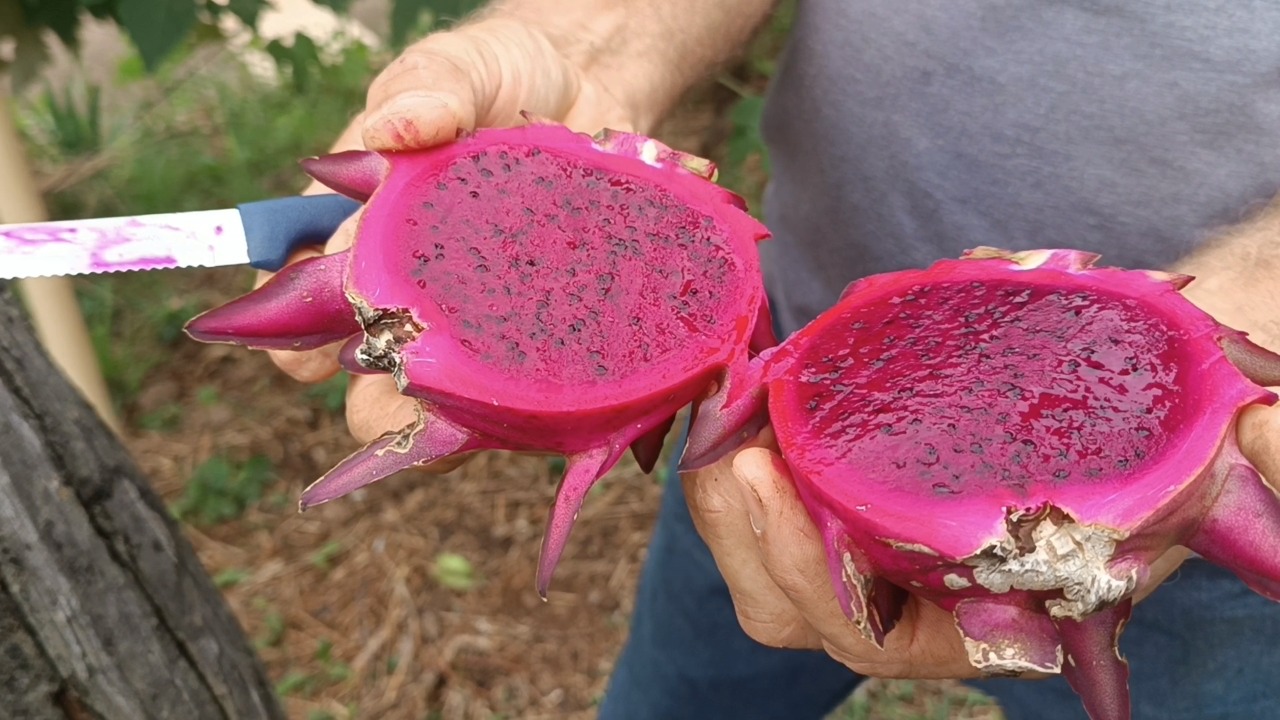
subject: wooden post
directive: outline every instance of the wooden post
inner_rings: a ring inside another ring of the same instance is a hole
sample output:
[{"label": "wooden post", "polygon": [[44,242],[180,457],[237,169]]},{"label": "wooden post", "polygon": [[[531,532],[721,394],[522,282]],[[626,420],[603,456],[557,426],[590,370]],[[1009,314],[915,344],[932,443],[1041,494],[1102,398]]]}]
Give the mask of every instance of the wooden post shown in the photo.
[{"label": "wooden post", "polygon": [[160,720],[283,720],[284,715],[262,666],[243,631],[178,526],[115,437],[79,394],[53,369],[5,283],[0,280],[0,700],[0,716],[33,720]]},{"label": "wooden post", "polygon": [[[120,426],[82,315],[77,304],[71,280],[65,277],[23,279],[20,288],[40,340],[48,350],[57,365],[86,398],[112,430],[118,432]],[[38,192],[13,118],[8,95],[0,88],[0,223],[38,222],[49,219]]]}]

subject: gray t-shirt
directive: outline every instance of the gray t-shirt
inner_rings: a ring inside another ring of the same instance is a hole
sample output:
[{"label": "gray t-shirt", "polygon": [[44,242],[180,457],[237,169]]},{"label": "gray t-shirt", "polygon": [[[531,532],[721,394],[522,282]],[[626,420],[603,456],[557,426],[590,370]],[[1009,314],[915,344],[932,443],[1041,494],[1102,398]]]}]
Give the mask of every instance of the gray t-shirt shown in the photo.
[{"label": "gray t-shirt", "polygon": [[1280,3],[1276,0],[800,0],[793,35],[770,93],[763,126],[774,170],[762,209],[776,237],[761,246],[776,314],[788,334],[831,305],[846,284],[860,276],[930,263],[979,244],[1011,248],[1072,247],[1100,252],[1106,265],[1164,267],[1280,191]]}]

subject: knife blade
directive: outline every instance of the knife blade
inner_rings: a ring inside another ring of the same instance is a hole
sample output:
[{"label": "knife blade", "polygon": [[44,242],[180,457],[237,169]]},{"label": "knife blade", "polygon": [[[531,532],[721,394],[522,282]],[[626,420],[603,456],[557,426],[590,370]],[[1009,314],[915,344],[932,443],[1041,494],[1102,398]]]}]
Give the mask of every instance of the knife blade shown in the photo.
[{"label": "knife blade", "polygon": [[358,210],[360,202],[335,194],[277,198],[241,204],[234,208],[80,220],[0,225],[0,279],[11,279],[126,271],[248,264],[254,268],[274,271],[283,266],[291,251],[304,245],[325,243],[341,223]]}]

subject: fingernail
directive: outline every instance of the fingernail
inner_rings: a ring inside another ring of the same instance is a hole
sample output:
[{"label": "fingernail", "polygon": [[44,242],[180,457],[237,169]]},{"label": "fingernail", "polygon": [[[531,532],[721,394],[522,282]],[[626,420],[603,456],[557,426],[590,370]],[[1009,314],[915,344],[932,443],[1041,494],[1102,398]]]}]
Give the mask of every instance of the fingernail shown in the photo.
[{"label": "fingernail", "polygon": [[745,504],[752,529],[758,537],[762,535],[764,527],[764,510],[762,502],[752,484],[742,476],[736,476]]},{"label": "fingernail", "polygon": [[365,120],[366,137],[373,135],[377,144],[387,144],[392,149],[419,146],[439,142],[444,135],[456,132],[456,119],[449,117],[448,104],[436,94],[427,92],[406,92],[390,100]]},{"label": "fingernail", "polygon": [[383,105],[372,117],[374,121],[387,117],[397,115],[411,115],[443,108],[447,106],[444,100],[436,93],[421,91],[411,91],[398,94]]}]

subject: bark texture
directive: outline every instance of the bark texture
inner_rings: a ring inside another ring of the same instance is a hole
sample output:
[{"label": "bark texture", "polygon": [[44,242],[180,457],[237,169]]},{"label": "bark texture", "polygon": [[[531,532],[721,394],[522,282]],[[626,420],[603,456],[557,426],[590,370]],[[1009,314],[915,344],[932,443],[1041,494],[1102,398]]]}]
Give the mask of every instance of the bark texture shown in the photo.
[{"label": "bark texture", "polygon": [[269,681],[248,640],[181,531],[122,446],[43,353],[8,286],[0,280],[0,716],[38,720],[47,718],[107,720],[285,718]]}]

